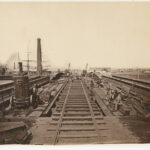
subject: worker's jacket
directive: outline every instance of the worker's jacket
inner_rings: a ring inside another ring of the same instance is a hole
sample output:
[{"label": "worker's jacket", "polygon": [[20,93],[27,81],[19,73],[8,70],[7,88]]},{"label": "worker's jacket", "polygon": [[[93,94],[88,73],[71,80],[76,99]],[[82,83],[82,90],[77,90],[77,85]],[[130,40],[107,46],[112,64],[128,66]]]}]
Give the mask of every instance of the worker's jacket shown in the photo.
[{"label": "worker's jacket", "polygon": [[119,103],[121,102],[122,98],[121,94],[119,93],[115,99],[116,102]]}]

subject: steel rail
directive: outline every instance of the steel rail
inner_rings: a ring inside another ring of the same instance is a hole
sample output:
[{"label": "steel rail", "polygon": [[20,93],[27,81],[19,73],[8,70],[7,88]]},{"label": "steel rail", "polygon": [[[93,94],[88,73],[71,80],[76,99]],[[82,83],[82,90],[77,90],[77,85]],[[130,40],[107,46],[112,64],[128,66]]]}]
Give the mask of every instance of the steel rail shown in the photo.
[{"label": "steel rail", "polygon": [[133,84],[133,81],[129,81],[121,79],[118,79],[113,77],[103,76],[105,75],[101,76],[106,79],[107,79],[115,81],[126,84],[127,85],[136,87],[144,90],[149,92],[150,91],[150,87],[142,85],[143,84],[136,83],[134,82]]},{"label": "steel rail", "polygon": [[122,79],[129,81],[134,81],[132,82],[138,83],[142,85],[150,86],[150,82],[142,80],[130,78],[129,77],[125,77],[116,75],[112,75],[112,77]]},{"label": "steel rail", "polygon": [[52,111],[53,106],[55,106],[56,101],[58,97],[62,91],[66,86],[68,82],[69,81],[65,81],[65,82],[59,90],[52,101],[52,102],[48,104],[40,116],[43,117],[49,116],[50,115],[50,111],[51,113]]},{"label": "steel rail", "polygon": [[59,119],[58,126],[57,124],[56,134],[54,138],[54,145],[58,142],[58,138],[60,131],[60,130],[62,123],[65,110],[65,108],[68,98],[70,92],[71,86],[72,83],[70,83],[68,91],[66,96],[65,99],[62,110],[61,115]]},{"label": "steel rail", "polygon": [[89,107],[92,119],[96,132],[98,136],[98,141],[100,141],[100,137],[101,139],[99,132],[98,126],[96,122],[95,116],[90,102],[87,94],[83,84],[81,80],[81,83],[84,93],[85,96]]},{"label": "steel rail", "polygon": [[[97,104],[101,109],[103,115],[106,116],[113,116],[113,114],[108,108],[105,103],[104,104],[103,98],[101,98],[100,94],[99,96],[95,89],[93,89],[94,94],[96,99],[95,99]],[[87,87],[89,86],[87,82],[88,81],[84,81]]]}]

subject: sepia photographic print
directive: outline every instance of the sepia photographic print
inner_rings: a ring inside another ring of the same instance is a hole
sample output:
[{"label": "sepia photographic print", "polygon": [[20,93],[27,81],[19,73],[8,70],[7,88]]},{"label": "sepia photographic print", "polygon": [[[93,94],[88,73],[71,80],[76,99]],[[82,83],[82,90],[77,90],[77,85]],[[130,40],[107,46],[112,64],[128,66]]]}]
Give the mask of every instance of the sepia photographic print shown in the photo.
[{"label": "sepia photographic print", "polygon": [[44,2],[40,1],[34,2],[29,1],[25,2],[0,2],[0,145],[3,146],[12,144],[23,145],[86,145],[92,144],[96,145],[109,144],[137,144],[150,143],[150,2],[133,2],[129,1],[119,2],[90,1],[80,2],[50,1]]}]

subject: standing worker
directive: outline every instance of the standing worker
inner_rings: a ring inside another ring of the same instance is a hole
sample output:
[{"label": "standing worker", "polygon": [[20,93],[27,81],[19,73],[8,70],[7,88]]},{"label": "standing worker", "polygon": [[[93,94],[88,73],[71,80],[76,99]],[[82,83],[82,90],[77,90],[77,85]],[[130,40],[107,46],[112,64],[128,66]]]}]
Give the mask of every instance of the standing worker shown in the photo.
[{"label": "standing worker", "polygon": [[35,109],[38,105],[38,100],[39,102],[38,97],[38,85],[36,84],[34,84],[33,91],[32,101],[32,105]]},{"label": "standing worker", "polygon": [[115,105],[115,111],[117,111],[122,99],[121,91],[118,91],[117,95],[115,99],[115,103],[114,101]]},{"label": "standing worker", "polygon": [[91,89],[95,88],[94,87],[94,83],[93,80],[91,80],[90,85]]}]

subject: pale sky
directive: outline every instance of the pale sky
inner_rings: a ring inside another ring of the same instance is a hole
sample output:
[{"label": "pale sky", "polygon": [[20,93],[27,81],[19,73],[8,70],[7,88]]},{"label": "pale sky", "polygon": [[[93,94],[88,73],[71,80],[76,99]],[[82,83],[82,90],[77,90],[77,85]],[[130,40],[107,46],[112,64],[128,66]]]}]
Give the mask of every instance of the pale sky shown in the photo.
[{"label": "pale sky", "polygon": [[5,63],[12,54],[19,51],[20,55],[23,57],[25,51],[29,48],[32,54],[36,55],[36,47],[37,45],[36,40],[39,36],[41,38],[43,55],[48,59],[52,66],[65,67],[70,61],[72,67],[80,67],[84,68],[87,62],[92,67],[150,67],[150,2],[138,2],[134,3],[128,2],[65,2],[22,2],[20,3],[0,2],[0,62]]}]

